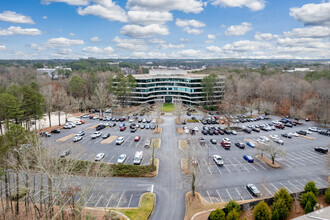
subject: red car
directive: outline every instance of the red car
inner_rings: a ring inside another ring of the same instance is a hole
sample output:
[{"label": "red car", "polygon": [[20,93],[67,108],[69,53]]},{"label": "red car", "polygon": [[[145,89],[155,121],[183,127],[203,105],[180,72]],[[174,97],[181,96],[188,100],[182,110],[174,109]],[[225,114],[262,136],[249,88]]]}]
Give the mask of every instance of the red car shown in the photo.
[{"label": "red car", "polygon": [[120,129],[120,131],[125,131],[126,129],[126,127],[125,126],[121,126]]},{"label": "red car", "polygon": [[302,125],[302,123],[297,121],[293,121],[291,122],[299,125]]},{"label": "red car", "polygon": [[85,124],[85,121],[81,120],[79,121],[83,124]]},{"label": "red car", "polygon": [[136,136],[134,139],[134,141],[139,141],[140,140],[140,136]]},{"label": "red car", "polygon": [[280,129],[284,129],[285,128],[283,124],[276,124],[275,127]]}]

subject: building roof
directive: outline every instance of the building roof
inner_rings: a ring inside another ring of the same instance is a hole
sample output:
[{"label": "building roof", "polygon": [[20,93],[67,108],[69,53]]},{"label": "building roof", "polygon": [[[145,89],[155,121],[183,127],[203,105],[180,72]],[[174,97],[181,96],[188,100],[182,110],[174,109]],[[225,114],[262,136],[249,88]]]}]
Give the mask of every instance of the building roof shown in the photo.
[{"label": "building roof", "polygon": [[[137,74],[133,75],[134,78],[139,79],[145,79],[162,78],[184,78],[197,79],[201,79],[208,75],[209,74],[197,74],[188,73],[184,74],[170,74],[172,75],[164,74],[165,75],[161,74],[154,75],[148,74]],[[224,76],[220,75],[219,76],[224,78]]]}]

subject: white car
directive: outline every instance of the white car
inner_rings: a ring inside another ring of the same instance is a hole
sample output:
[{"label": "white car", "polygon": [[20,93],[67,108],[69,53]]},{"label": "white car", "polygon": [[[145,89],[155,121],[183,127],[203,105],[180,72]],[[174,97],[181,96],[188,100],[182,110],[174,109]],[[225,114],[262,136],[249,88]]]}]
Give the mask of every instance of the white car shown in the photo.
[{"label": "white car", "polygon": [[99,119],[99,115],[98,117],[97,115],[93,117],[94,121],[96,119]]},{"label": "white car", "polygon": [[156,119],[152,119],[151,123],[156,123]]},{"label": "white car", "polygon": [[73,128],[77,127],[75,126],[77,125],[73,122],[68,123],[66,124],[70,124],[72,127]]},{"label": "white car", "polygon": [[234,129],[233,131],[232,129],[231,134],[236,135],[237,135],[237,133]]},{"label": "white car", "polygon": [[299,134],[295,132],[296,133],[292,133],[293,136],[298,137],[299,137]]},{"label": "white car", "polygon": [[230,139],[228,138],[222,138],[223,143],[224,142],[231,143]]},{"label": "white car", "polygon": [[269,138],[265,136],[260,136],[261,139],[268,142],[269,140]]},{"label": "white car", "polygon": [[224,162],[222,158],[218,155],[213,155],[213,159],[216,164],[220,166],[223,166]]},{"label": "white car", "polygon": [[80,136],[76,136],[73,138],[73,142],[77,142],[81,140],[82,140],[82,136],[78,135]]},{"label": "white car", "polygon": [[312,134],[312,132],[308,130],[302,130],[304,131],[308,134]]},{"label": "white car", "polygon": [[184,132],[187,134],[189,134],[189,129],[184,129]]},{"label": "white car", "polygon": [[118,163],[124,163],[125,159],[126,161],[127,155],[125,154],[121,154],[118,159],[117,162]]},{"label": "white car", "polygon": [[198,127],[194,127],[193,130],[195,130],[197,132],[198,131]]},{"label": "white car", "polygon": [[105,154],[103,153],[98,153],[95,158],[95,161],[99,161],[103,159],[105,156]]},{"label": "white car", "polygon": [[69,124],[66,124],[62,127],[65,129],[71,129],[73,127]]},{"label": "white car", "polygon": [[131,118],[130,117],[129,122],[134,122],[134,120],[135,119]]},{"label": "white car", "polygon": [[143,118],[142,123],[146,123],[146,119],[144,119]]},{"label": "white car", "polygon": [[282,123],[277,120],[271,122],[274,124],[279,124]]},{"label": "white car", "polygon": [[77,125],[82,125],[81,121],[75,121],[74,123]]},{"label": "white car", "polygon": [[318,132],[319,129],[315,127],[311,127],[308,129],[309,131]]},{"label": "white car", "polygon": [[92,140],[93,139],[95,139],[101,136],[102,134],[102,132],[98,131],[97,131],[95,132],[91,135]]},{"label": "white car", "polygon": [[124,137],[118,137],[116,141],[116,145],[121,145],[124,141]]},{"label": "white car", "polygon": [[256,140],[258,141],[257,142],[261,144],[265,144],[265,140],[264,140],[260,138]]},{"label": "white car", "polygon": [[268,136],[272,139],[278,139],[280,137],[277,135],[270,135]]}]

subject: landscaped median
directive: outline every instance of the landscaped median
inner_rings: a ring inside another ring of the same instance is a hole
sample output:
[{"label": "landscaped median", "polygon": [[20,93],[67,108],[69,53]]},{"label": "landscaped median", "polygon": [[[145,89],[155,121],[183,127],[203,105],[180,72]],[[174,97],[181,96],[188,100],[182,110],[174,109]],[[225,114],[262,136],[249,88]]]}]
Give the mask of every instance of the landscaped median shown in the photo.
[{"label": "landscaped median", "polygon": [[63,142],[75,136],[75,134],[72,134],[68,135],[62,138],[56,140],[56,142]]},{"label": "landscaped median", "polygon": [[140,199],[138,208],[130,208],[116,209],[112,209],[108,211],[110,212],[113,210],[121,213],[128,217],[129,219],[134,220],[145,220],[149,219],[154,209],[156,201],[156,195],[153,193],[146,193],[142,194]]},{"label": "landscaped median", "polygon": [[156,149],[160,148],[161,144],[161,139],[159,138],[154,138],[153,140],[152,138],[151,145],[152,147]]},{"label": "landscaped median", "polygon": [[274,165],[271,160],[263,156],[259,155],[257,155],[256,158],[257,158],[265,163],[269,166],[273,168],[280,168],[281,166],[277,163],[274,162]]},{"label": "landscaped median", "polygon": [[117,136],[111,136],[101,142],[101,144],[110,144],[111,143],[119,137]]},{"label": "landscaped median", "polygon": [[188,146],[187,141],[185,140],[179,140],[178,144],[179,148],[179,149],[185,151],[183,150],[187,150]]}]

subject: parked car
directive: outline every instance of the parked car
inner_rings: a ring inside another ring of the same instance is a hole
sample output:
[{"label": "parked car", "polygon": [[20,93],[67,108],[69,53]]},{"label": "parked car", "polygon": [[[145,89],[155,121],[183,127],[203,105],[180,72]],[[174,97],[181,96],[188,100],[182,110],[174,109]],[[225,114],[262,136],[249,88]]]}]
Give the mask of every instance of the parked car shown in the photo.
[{"label": "parked car", "polygon": [[307,135],[307,132],[306,131],[300,130],[301,131],[297,131],[296,133],[301,135],[305,135],[303,136]]},{"label": "parked car", "polygon": [[73,138],[73,142],[77,142],[81,140],[82,140],[82,136],[76,136]]},{"label": "parked car", "polygon": [[140,140],[142,138],[139,136],[135,136],[134,141],[136,141],[136,142]]},{"label": "parked car", "polygon": [[221,146],[226,149],[230,149],[231,145],[231,142],[229,138],[223,138],[221,142]]},{"label": "parked car", "polygon": [[71,154],[71,149],[66,149],[68,150],[63,151],[60,155],[61,158],[63,158]]},{"label": "parked car", "polygon": [[260,128],[254,127],[250,128],[253,130],[251,131],[260,132]]},{"label": "parked car", "polygon": [[247,141],[246,144],[252,148],[255,148],[256,147],[255,144],[249,141]]},{"label": "parked car", "polygon": [[104,134],[102,138],[104,139],[108,139],[106,138],[110,137],[110,133],[105,133],[107,134]]},{"label": "parked car", "polygon": [[105,154],[103,153],[98,153],[95,158],[95,161],[101,161],[105,156]]},{"label": "parked car", "polygon": [[236,135],[237,135],[237,132],[235,130],[231,130],[231,134]]},{"label": "parked car", "polygon": [[78,136],[84,136],[85,134],[85,132],[84,131],[80,131],[75,135]]},{"label": "parked car", "polygon": [[116,145],[121,145],[124,141],[124,137],[118,137],[116,141]]},{"label": "parked car", "polygon": [[224,165],[224,162],[222,158],[218,155],[213,155],[213,161],[217,164],[215,165],[222,166]]},{"label": "parked car", "polygon": [[217,144],[217,143],[216,139],[210,139],[210,142],[213,144]]},{"label": "parked car", "polygon": [[318,132],[319,129],[315,127],[311,127],[308,129],[309,131]]},{"label": "parked car", "polygon": [[135,154],[133,161],[133,164],[136,165],[140,165],[142,161],[143,157],[143,151],[137,151]]},{"label": "parked car", "polygon": [[150,129],[150,124],[147,124],[146,127],[146,129]]},{"label": "parked car", "polygon": [[257,187],[253,184],[247,184],[246,187],[249,192],[255,197],[257,197],[261,195],[260,192]]},{"label": "parked car", "polygon": [[274,139],[274,142],[282,145],[284,144],[284,141],[280,139]]},{"label": "parked car", "polygon": [[124,163],[125,159],[126,161],[127,155],[125,154],[121,154],[117,160],[117,163],[121,164],[119,163]]},{"label": "parked car", "polygon": [[269,138],[265,136],[260,136],[261,139],[267,142],[269,141]]},{"label": "parked car", "polygon": [[245,147],[244,143],[242,142],[236,142],[235,145],[236,146],[241,149],[244,149]]},{"label": "parked car", "polygon": [[125,126],[121,126],[120,129],[120,131],[125,131],[126,129],[126,127]]},{"label": "parked car", "polygon": [[250,135],[251,131],[249,128],[243,128],[242,131],[246,133],[249,133]]},{"label": "parked car", "polygon": [[53,133],[60,133],[62,131],[59,129],[54,129],[50,132]]},{"label": "parked car", "polygon": [[186,124],[186,120],[183,120],[182,123],[184,126]]},{"label": "parked car", "polygon": [[135,127],[131,129],[131,130],[129,131],[133,133],[137,131],[137,128]]},{"label": "parked car", "polygon": [[40,132],[39,135],[43,137],[50,137],[51,135],[51,133],[47,132]]},{"label": "parked car", "polygon": [[322,147],[315,147],[315,149],[314,147],[315,151],[325,154],[329,153],[328,152],[328,148]]},{"label": "parked car", "polygon": [[208,133],[208,131],[206,130],[202,130],[202,134],[205,135],[209,134]]},{"label": "parked car", "polygon": [[95,129],[98,131],[104,129],[105,127],[105,125],[101,124],[99,124]]},{"label": "parked car", "polygon": [[291,137],[293,136],[288,133],[282,133],[281,136],[288,138],[293,138]]},{"label": "parked car", "polygon": [[97,131],[95,132],[91,135],[92,140],[93,139],[95,139],[101,136],[102,134],[102,132],[98,131]]},{"label": "parked car", "polygon": [[253,163],[254,161],[253,157],[249,155],[245,155],[244,154],[243,159],[250,163]]}]

